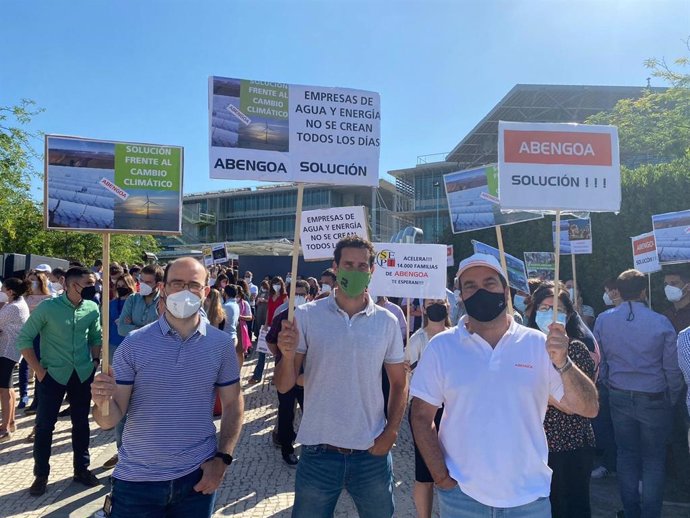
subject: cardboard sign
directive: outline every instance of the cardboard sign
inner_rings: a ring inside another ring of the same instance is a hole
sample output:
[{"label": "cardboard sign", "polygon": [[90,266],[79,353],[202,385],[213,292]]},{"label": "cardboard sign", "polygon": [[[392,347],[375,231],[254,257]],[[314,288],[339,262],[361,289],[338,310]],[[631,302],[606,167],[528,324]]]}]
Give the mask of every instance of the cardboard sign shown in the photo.
[{"label": "cardboard sign", "polygon": [[619,212],[621,202],[620,161],[617,128],[612,126],[547,123],[528,123],[499,121],[498,138],[499,189],[501,209],[549,211],[562,210]]},{"label": "cardboard sign", "polygon": [[427,298],[437,299],[446,297],[446,263],[447,249],[446,245],[423,244],[374,243],[376,254],[373,274],[369,286],[369,290],[379,296]]},{"label": "cardboard sign", "polygon": [[307,261],[332,259],[335,246],[342,238],[352,235],[356,235],[365,239],[369,239],[368,228],[365,209],[362,205],[358,207],[341,207],[321,210],[303,211],[301,219],[301,239],[303,257]]},{"label": "cardboard sign", "polygon": [[659,260],[662,265],[667,264],[690,262],[690,210],[674,212],[656,215],[652,215],[652,220]]},{"label": "cardboard sign", "polygon": [[180,234],[181,230],[183,151],[182,147],[97,140],[48,134],[45,139],[45,178],[44,217],[46,229],[117,233]]},{"label": "cardboard sign", "polygon": [[528,278],[538,278],[542,280],[546,280],[553,281],[555,278],[555,253],[551,252],[524,252],[524,260]]},{"label": "cardboard sign", "polygon": [[213,266],[214,262],[213,254],[212,251],[211,247],[203,247],[202,251],[204,266],[207,267]]},{"label": "cardboard sign", "polygon": [[[561,220],[560,225],[560,254],[565,255],[576,254],[592,254],[592,242],[591,221],[588,217],[583,219],[577,219]],[[554,220],[552,223],[552,238],[555,249],[556,239],[556,224]]]},{"label": "cardboard sign", "polygon": [[502,213],[499,206],[498,189],[498,171],[496,165],[489,165],[483,167],[449,173],[443,176],[452,230],[454,234],[501,225],[507,225],[524,221],[542,218],[541,214],[521,212]]},{"label": "cardboard sign", "polygon": [[649,232],[631,238],[632,242],[634,268],[643,273],[653,273],[661,270],[661,266],[659,262],[654,232]]},{"label": "cardboard sign", "polygon": [[297,85],[218,77],[209,77],[209,104],[210,178],[279,182],[302,182],[377,187],[380,143],[380,101],[378,93],[352,89]]},{"label": "cardboard sign", "polygon": [[[508,281],[510,286],[525,293],[529,293],[529,288],[527,280],[527,276],[524,262],[511,255],[506,253],[505,255],[508,272]],[[475,254],[476,253],[481,253],[494,256],[500,262],[500,252],[498,249],[472,239]]]}]

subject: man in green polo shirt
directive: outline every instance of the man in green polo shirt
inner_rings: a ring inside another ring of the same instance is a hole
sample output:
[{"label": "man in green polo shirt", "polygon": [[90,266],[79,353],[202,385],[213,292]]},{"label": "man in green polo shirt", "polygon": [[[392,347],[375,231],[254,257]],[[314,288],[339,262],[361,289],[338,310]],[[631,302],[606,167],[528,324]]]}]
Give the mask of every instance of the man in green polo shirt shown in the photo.
[{"label": "man in green polo shirt", "polygon": [[[62,401],[66,391],[69,397],[71,410],[74,480],[90,487],[98,485],[99,481],[89,470],[89,436],[90,384],[99,361],[102,338],[99,307],[91,300],[95,293],[95,275],[87,269],[82,267],[72,267],[65,273],[65,291],[61,296],[44,301],[36,307],[18,336],[17,347],[36,374],[36,387],[39,397],[33,455],[35,480],[30,488],[30,494],[35,496],[44,495],[50,470],[50,460],[53,433]],[[41,360],[37,359],[33,349],[33,339],[41,335]]]}]

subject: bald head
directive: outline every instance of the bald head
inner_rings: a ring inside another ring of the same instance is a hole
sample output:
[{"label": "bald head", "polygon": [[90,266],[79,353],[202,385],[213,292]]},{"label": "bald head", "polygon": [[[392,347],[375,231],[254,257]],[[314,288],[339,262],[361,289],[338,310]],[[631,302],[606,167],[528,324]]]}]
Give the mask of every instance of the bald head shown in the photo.
[{"label": "bald head", "polygon": [[[209,274],[203,265],[197,260],[191,257],[182,257],[166,265],[163,278],[163,282],[166,283],[172,278],[179,279],[190,277],[189,280],[194,280],[204,285],[208,285]],[[195,277],[193,279],[189,276]]]}]

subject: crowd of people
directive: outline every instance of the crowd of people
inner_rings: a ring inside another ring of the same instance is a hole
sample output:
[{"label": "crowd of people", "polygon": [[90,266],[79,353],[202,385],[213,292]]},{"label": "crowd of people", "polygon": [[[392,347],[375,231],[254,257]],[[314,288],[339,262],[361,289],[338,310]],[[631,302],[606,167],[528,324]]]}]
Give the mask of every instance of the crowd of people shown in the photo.
[{"label": "crowd of people", "polygon": [[[413,434],[415,473],[395,472],[395,478],[414,477],[414,502],[419,518],[431,517],[435,495],[442,518],[493,516],[504,511],[518,518],[586,518],[591,516],[590,479],[616,475],[625,518],[659,518],[664,500],[690,501],[690,453],[688,448],[690,361],[690,272],[683,267],[663,272],[668,309],[663,315],[647,307],[647,277],[633,269],[602,282],[603,302],[609,307],[597,316],[573,283],[531,279],[529,294],[512,290],[505,271],[492,256],[477,254],[463,260],[442,299],[394,299],[367,291],[376,257],[371,242],[352,236],[338,242],[332,266],[319,279],[274,275],[255,281],[252,272],[217,266],[207,269],[194,258],[181,258],[163,266],[109,264],[109,300],[105,301],[101,262],[90,268],[74,263],[66,271],[41,264],[23,276],[4,279],[0,296],[0,442],[12,440],[17,410],[36,415],[32,441],[35,479],[28,492],[36,497],[47,492],[53,431],[59,415],[71,416],[74,480],[90,487],[101,484],[89,469],[89,411],[102,429],[114,429],[118,453],[103,466],[113,470],[108,516],[212,516],[216,491],[232,461],[242,426],[244,406],[240,370],[247,356],[256,353],[256,365],[246,387],[263,381],[267,351],[272,352],[278,417],[272,438],[287,466],[296,468],[293,518],[331,517],[343,489],[351,495],[361,518],[393,517],[395,485],[391,452],[406,414]],[[110,370],[99,373],[103,325],[108,325]],[[101,322],[99,306],[109,303],[109,322]],[[15,368],[18,372],[19,398],[12,385]],[[295,306],[294,320],[288,319],[290,302]],[[35,376],[33,401],[27,388]],[[295,418],[297,404],[303,413],[298,425]],[[69,409],[59,412],[66,396]],[[221,416],[217,435],[214,416]]]}]

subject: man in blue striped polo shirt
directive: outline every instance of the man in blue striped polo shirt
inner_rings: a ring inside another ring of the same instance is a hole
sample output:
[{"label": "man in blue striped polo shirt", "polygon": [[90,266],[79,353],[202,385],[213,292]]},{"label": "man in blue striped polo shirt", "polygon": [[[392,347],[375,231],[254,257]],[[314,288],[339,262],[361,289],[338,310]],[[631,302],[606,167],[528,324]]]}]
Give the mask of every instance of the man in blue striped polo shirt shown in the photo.
[{"label": "man in blue striped polo shirt", "polygon": [[[228,334],[214,328],[200,317],[199,310],[209,292],[207,271],[194,258],[181,258],[167,265],[161,292],[166,310],[159,320],[131,333],[116,350],[111,375],[98,374],[92,386],[94,420],[104,429],[113,428],[126,412],[128,417],[113,479],[111,518],[131,517],[144,515],[210,517],[213,511],[214,495],[221,482],[240,434],[243,412],[243,400],[239,385],[239,369],[233,345]],[[223,407],[219,442],[212,417],[216,389]],[[110,401],[109,416],[102,416],[101,408],[106,401]]]}]

